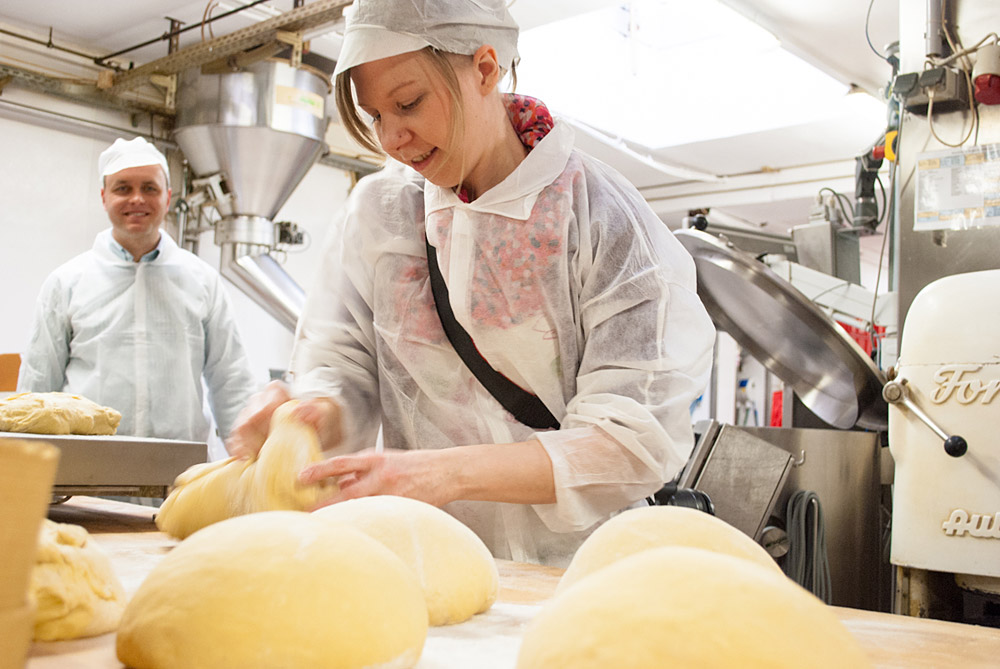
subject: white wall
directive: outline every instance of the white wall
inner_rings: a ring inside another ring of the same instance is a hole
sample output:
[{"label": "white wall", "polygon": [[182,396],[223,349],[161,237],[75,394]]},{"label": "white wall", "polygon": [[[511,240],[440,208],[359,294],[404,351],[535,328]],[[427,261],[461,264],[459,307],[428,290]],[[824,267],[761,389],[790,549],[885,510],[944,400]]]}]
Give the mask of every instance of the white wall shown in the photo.
[{"label": "white wall", "polygon": [[[0,300],[0,353],[24,353],[37,294],[46,276],[57,266],[91,247],[96,234],[110,225],[100,201],[96,166],[99,154],[113,141],[114,131],[96,125],[91,133],[81,125],[39,120],[9,112],[10,106],[0,106],[0,117],[0,279],[3,283]],[[321,254],[328,231],[350,188],[349,176],[343,171],[318,164],[314,165],[279,213],[276,219],[294,221],[311,237],[311,244],[300,252],[288,253],[284,268],[306,289],[321,264]],[[293,335],[227,282],[238,323],[254,372],[262,385],[269,379],[269,369],[286,369]],[[53,98],[7,88],[3,96],[51,110],[58,110],[95,122],[128,129],[127,117],[111,112],[72,105]],[[218,268],[218,251],[209,232],[201,237],[200,256]]]}]

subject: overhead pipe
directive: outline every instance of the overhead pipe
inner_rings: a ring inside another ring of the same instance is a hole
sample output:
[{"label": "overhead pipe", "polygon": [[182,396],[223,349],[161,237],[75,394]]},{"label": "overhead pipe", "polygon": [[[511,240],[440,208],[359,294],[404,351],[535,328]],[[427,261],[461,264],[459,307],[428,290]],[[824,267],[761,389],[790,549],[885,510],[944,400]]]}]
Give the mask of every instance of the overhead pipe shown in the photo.
[{"label": "overhead pipe", "polygon": [[250,8],[267,1],[268,0],[255,0],[248,4],[240,6],[231,10],[215,16],[207,18],[197,23],[193,23],[183,28],[176,28],[174,22],[175,20],[171,19],[171,29],[160,36],[100,57],[96,57],[93,59],[96,64],[104,66],[104,61],[156,43],[167,40],[175,40],[180,35],[195,28],[199,28],[205,25]]},{"label": "overhead pipe", "polygon": [[118,138],[142,136],[161,147],[170,148],[177,148],[176,143],[171,140],[162,138],[130,128],[124,128],[29,105],[0,98],[0,115],[16,121],[26,122],[64,132],[73,132],[83,136],[104,141],[112,141]]},{"label": "overhead pipe", "polygon": [[110,69],[117,69],[112,66],[103,64],[98,62],[98,58],[89,54],[55,44],[52,39],[53,35],[53,30],[50,26],[48,40],[46,41],[13,31],[4,28],[0,28],[0,33],[12,37],[60,51],[95,62],[97,64]]}]

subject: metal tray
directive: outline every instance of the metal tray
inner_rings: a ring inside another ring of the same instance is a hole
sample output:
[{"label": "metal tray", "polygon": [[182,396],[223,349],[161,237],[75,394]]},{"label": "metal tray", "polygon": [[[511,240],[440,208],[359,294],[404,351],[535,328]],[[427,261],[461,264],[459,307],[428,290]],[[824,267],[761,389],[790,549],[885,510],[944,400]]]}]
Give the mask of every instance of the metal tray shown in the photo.
[{"label": "metal tray", "polygon": [[884,375],[854,340],[830,317],[790,284],[753,256],[712,235],[692,229],[676,231],[676,236],[694,258],[698,275],[698,292],[717,327],[729,334],[769,370],[792,388],[805,406],[834,428],[849,429],[856,426],[883,431],[887,426],[887,406],[880,393],[885,381]]},{"label": "metal tray", "polygon": [[54,484],[54,492],[62,494],[134,494],[138,496],[162,497],[164,492],[173,482],[176,476],[191,466],[207,461],[207,443],[122,436],[51,435],[8,432],[0,432],[0,438],[44,441],[60,449],[60,458]]}]

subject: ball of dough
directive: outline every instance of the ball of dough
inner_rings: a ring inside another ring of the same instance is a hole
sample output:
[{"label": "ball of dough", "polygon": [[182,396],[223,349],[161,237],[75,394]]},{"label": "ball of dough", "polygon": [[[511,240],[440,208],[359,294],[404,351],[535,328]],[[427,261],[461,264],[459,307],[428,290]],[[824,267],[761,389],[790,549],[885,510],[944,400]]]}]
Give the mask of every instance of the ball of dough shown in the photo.
[{"label": "ball of dough", "polygon": [[65,640],[102,634],[116,629],[126,603],[124,589],[113,571],[109,560],[83,527],[44,520],[39,537],[36,563],[31,575],[29,596],[36,603],[34,639],[41,641]]},{"label": "ball of dough", "polygon": [[0,400],[0,431],[57,435],[114,435],[121,420],[121,414],[112,408],[102,406],[84,397],[61,392],[15,394]]},{"label": "ball of dough", "polygon": [[325,523],[302,511],[270,511],[225,520],[199,531],[174,548],[148,575],[126,608],[117,636],[117,658],[132,669],[247,669],[280,667],[342,669],[379,668],[403,669],[413,667],[419,659],[428,629],[426,608],[420,587],[411,570],[392,552],[363,533],[342,524]]},{"label": "ball of dough", "polygon": [[307,485],[299,482],[298,473],[308,465],[323,459],[318,437],[313,427],[294,418],[292,411],[299,400],[290,400],[277,408],[272,416],[267,438],[254,459],[230,458],[226,460],[195,465],[180,474],[175,480],[173,488],[156,515],[156,524],[160,530],[182,540],[201,528],[228,518],[256,512],[278,510],[307,510],[316,506],[322,498],[338,491],[335,482],[325,482]]},{"label": "ball of dough", "polygon": [[343,521],[373,537],[390,549],[414,570],[422,586],[426,600],[430,624],[436,626],[462,622],[490,608],[497,598],[499,586],[498,568],[489,550],[474,532],[445,511],[421,501],[395,496],[374,496],[345,501],[317,510],[314,515],[326,521]]},{"label": "ball of dough", "polygon": [[827,605],[783,575],[744,559],[691,547],[668,547],[646,550],[623,559],[587,577],[546,605],[525,631],[516,669],[660,669],[664,667],[697,667],[701,669],[801,669],[864,669],[872,666],[859,645]]},{"label": "ball of dough", "polygon": [[587,538],[574,555],[557,588],[558,593],[590,574],[625,557],[647,549],[668,546],[685,546],[701,548],[746,559],[781,574],[781,569],[762,547],[745,534],[717,517],[691,508],[668,506],[653,506],[628,510],[608,520]]}]

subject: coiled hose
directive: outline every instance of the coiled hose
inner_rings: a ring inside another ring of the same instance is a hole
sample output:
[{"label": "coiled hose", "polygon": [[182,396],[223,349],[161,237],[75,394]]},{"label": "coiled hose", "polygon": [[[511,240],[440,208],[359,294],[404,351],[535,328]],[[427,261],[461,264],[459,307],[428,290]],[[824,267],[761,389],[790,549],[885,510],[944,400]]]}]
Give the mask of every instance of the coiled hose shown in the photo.
[{"label": "coiled hose", "polygon": [[830,572],[826,546],[825,530],[821,505],[817,493],[810,491],[797,491],[789,500],[786,511],[787,529],[789,540],[789,550],[786,556],[784,571],[793,580],[811,592],[826,603],[830,605],[832,597]]}]

